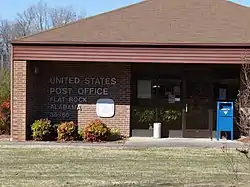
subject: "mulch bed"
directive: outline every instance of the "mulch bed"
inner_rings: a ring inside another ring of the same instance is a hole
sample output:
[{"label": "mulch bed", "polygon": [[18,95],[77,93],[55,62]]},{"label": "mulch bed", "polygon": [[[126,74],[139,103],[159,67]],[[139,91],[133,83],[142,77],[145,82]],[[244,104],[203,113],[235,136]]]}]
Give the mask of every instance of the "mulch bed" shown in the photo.
[{"label": "mulch bed", "polygon": [[[120,144],[118,143],[123,143],[127,140],[126,138],[122,138],[122,139],[110,141],[96,142],[92,142],[94,143],[105,143],[112,142],[116,143]],[[91,143],[91,142],[79,141],[81,140],[77,141],[58,141],[54,140],[56,141],[51,141],[49,142],[64,143]],[[10,135],[0,135],[0,141],[10,141]],[[28,140],[27,141],[32,142],[36,142],[38,141],[32,140]]]}]

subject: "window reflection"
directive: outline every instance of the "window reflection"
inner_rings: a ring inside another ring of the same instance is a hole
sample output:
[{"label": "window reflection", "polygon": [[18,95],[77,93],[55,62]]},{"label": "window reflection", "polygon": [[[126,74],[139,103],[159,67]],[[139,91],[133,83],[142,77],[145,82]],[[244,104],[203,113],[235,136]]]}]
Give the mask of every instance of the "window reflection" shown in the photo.
[{"label": "window reflection", "polygon": [[163,99],[168,99],[170,104],[171,103],[180,102],[181,96],[181,82],[182,81],[173,79],[169,79],[167,80],[163,80],[155,81],[152,87],[152,94],[154,98]]}]

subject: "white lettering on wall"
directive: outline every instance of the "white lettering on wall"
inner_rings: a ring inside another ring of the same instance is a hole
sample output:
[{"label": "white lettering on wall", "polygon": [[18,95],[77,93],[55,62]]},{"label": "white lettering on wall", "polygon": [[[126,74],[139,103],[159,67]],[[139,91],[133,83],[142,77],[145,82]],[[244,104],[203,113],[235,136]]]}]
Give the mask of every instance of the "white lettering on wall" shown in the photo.
[{"label": "white lettering on wall", "polygon": [[83,81],[84,84],[91,85],[89,84],[94,85],[115,85],[116,83],[116,78],[84,78]]},{"label": "white lettering on wall", "polygon": [[78,90],[78,94],[81,95],[97,95],[101,96],[104,95],[108,95],[108,88],[98,88],[88,87],[86,88],[79,88]]},{"label": "white lettering on wall", "polygon": [[79,84],[80,82],[80,78],[78,77],[50,77],[50,81],[49,79],[50,84],[65,84],[63,85],[70,84]]},{"label": "white lettering on wall", "polygon": [[50,90],[50,94],[55,94],[59,95],[63,94],[64,95],[68,95],[72,93],[72,88],[57,88],[51,87]]},{"label": "white lettering on wall", "polygon": [[[82,111],[83,109],[77,104],[87,103],[88,96],[105,96],[109,95],[109,89],[106,87],[118,84],[116,78],[108,77],[85,77],[81,79],[79,77],[61,76],[63,77],[53,76],[49,78],[49,83],[52,87],[49,87],[49,93],[48,108],[52,111],[49,116],[52,118],[70,118],[70,111]],[[78,87],[74,87],[75,84]],[[81,85],[81,87],[78,86]]]},{"label": "white lettering on wall", "polygon": [[87,98],[85,97],[69,97],[69,98],[68,102],[71,103],[87,103]]}]

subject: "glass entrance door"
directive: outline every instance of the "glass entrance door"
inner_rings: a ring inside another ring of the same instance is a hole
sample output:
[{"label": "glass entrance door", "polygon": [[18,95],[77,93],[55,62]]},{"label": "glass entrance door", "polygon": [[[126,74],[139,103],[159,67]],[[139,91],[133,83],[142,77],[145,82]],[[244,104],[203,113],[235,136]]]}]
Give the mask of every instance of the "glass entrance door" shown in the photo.
[{"label": "glass entrance door", "polygon": [[[211,135],[211,109],[210,111],[212,101],[213,93],[213,88],[211,78],[210,80],[208,75],[207,77],[201,77],[191,78],[187,77],[185,81],[186,82],[185,87],[184,118],[185,122],[184,123],[183,136],[186,137],[210,137]],[[192,74],[195,75],[195,73]]]}]

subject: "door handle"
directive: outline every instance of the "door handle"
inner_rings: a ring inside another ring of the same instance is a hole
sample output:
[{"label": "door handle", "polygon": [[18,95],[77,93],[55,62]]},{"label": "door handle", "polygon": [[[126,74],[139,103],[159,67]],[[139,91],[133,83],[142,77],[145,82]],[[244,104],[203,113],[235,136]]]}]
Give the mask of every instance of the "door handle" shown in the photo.
[{"label": "door handle", "polygon": [[185,107],[185,111],[187,114],[188,110],[188,104],[186,104]]}]

